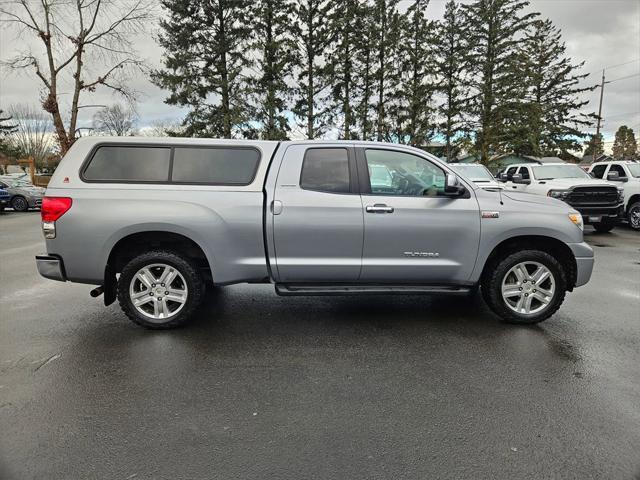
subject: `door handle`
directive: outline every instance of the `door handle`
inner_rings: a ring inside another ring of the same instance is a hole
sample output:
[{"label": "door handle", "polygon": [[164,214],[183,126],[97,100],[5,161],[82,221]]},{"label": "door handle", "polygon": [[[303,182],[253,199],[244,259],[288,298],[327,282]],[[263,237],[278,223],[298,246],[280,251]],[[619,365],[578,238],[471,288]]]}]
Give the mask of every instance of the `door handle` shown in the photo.
[{"label": "door handle", "polygon": [[394,208],[385,204],[375,204],[372,206],[370,205],[366,206],[366,212],[369,213],[392,213],[394,212]]}]

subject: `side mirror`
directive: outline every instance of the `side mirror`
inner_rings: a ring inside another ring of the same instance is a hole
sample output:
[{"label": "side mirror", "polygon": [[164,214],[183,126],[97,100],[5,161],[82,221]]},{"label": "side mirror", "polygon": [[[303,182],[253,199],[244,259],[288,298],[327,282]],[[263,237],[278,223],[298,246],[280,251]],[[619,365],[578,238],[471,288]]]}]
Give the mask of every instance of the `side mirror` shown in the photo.
[{"label": "side mirror", "polygon": [[507,182],[509,179],[508,174],[505,172],[499,173],[498,180],[502,182]]},{"label": "side mirror", "polygon": [[530,179],[523,179],[521,174],[513,174],[511,179],[514,184],[529,184],[531,183]]},{"label": "side mirror", "polygon": [[444,195],[450,197],[460,197],[466,193],[466,188],[462,185],[457,176],[453,174],[447,173],[445,178]]},{"label": "side mirror", "polygon": [[618,172],[614,171],[610,171],[607,175],[607,180],[610,181],[614,181],[625,182],[629,180],[626,176],[620,176]]}]

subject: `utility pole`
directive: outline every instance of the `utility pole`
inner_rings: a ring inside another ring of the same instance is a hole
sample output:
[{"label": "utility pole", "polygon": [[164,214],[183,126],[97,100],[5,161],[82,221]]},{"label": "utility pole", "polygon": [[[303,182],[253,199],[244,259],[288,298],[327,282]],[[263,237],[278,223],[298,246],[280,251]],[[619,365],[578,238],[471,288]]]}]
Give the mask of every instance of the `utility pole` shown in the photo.
[{"label": "utility pole", "polygon": [[599,139],[600,134],[601,118],[602,110],[603,94],[605,82],[605,73],[604,68],[602,72],[602,77],[599,103],[599,107],[597,119],[597,126],[596,135],[594,139],[594,143],[593,160],[595,162],[597,158],[597,155],[600,138]]}]

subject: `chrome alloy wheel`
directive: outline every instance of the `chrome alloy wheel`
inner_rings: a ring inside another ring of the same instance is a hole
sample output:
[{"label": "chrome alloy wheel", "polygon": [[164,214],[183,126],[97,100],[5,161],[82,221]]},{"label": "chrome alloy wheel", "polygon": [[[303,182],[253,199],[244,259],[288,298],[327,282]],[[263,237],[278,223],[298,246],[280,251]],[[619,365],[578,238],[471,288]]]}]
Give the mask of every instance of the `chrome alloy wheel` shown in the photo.
[{"label": "chrome alloy wheel", "polygon": [[503,279],[502,284],[502,296],[505,303],[510,309],[520,314],[530,315],[538,313],[548,307],[554,297],[555,289],[555,280],[553,275],[549,269],[539,262],[530,261],[526,261],[517,264],[509,270]]},{"label": "chrome alloy wheel", "polygon": [[628,217],[629,219],[630,226],[634,229],[640,229],[640,205],[636,203],[629,211]]},{"label": "chrome alloy wheel", "polygon": [[176,268],[166,264],[149,264],[140,269],[133,277],[130,283],[129,294],[132,303],[138,312],[153,320],[162,321],[176,315],[184,306],[188,297],[188,289],[185,279]]}]

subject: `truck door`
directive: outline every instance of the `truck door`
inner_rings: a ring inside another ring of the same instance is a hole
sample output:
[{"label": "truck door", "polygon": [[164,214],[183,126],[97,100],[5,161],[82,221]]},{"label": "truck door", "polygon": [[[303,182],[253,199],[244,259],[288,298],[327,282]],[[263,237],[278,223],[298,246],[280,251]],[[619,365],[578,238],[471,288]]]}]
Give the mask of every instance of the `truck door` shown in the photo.
[{"label": "truck door", "polygon": [[322,146],[300,145],[290,145],[285,152],[277,177],[273,203],[271,209],[277,272],[277,281],[285,283],[308,282],[352,282],[357,280],[360,274],[363,238],[363,213],[362,202],[358,191],[354,149],[350,146],[323,144]]},{"label": "truck door", "polygon": [[[424,157],[406,152],[377,146],[373,148],[357,148],[358,172],[361,178],[362,197],[364,209],[364,240],[362,274],[359,279],[363,282],[400,283],[451,283],[467,281],[470,276],[476,260],[479,245],[480,227],[479,206],[472,191],[469,198],[453,198],[442,196],[445,179],[445,170]],[[379,173],[385,170],[389,172],[390,178]]]}]

